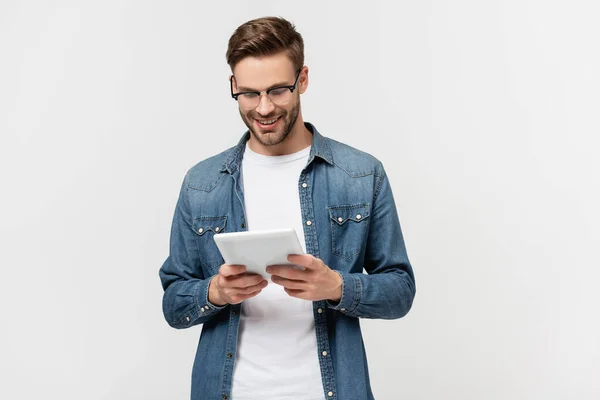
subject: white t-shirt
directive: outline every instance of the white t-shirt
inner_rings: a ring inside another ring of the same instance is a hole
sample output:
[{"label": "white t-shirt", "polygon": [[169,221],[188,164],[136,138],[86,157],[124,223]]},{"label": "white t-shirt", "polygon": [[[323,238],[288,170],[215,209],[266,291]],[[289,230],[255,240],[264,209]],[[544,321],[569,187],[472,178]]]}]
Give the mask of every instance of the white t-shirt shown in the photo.
[{"label": "white t-shirt", "polygon": [[[258,295],[243,302],[241,308],[237,353],[233,377],[232,396],[233,400],[257,400],[284,399],[323,400],[324,394],[321,377],[312,302],[291,297],[277,284],[269,282],[268,286]],[[296,153],[280,156],[266,156],[253,152],[247,144],[242,163],[242,176],[247,228],[251,231],[294,227],[304,251],[306,251],[298,188],[299,175],[309,159],[310,146]]]}]

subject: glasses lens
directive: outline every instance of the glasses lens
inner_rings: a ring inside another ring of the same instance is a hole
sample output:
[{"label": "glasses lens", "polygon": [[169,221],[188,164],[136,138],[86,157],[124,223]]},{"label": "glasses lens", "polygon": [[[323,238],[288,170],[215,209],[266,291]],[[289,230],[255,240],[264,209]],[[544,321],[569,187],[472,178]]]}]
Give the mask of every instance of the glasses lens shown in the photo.
[{"label": "glasses lens", "polygon": [[243,93],[245,94],[240,94],[238,97],[238,102],[241,108],[248,109],[252,109],[257,107],[260,101],[260,96],[254,93]]},{"label": "glasses lens", "polygon": [[284,105],[288,103],[290,101],[291,97],[291,91],[287,88],[282,88],[278,89],[275,89],[269,92],[269,98],[274,104],[279,105]]},{"label": "glasses lens", "polygon": [[[287,88],[282,88],[280,89],[275,89],[269,92],[268,99],[274,104],[280,106],[288,104],[291,99],[292,95],[291,91]],[[246,109],[254,109],[258,107],[260,103],[260,96],[255,93],[245,93],[238,96],[238,102],[241,108]]]}]

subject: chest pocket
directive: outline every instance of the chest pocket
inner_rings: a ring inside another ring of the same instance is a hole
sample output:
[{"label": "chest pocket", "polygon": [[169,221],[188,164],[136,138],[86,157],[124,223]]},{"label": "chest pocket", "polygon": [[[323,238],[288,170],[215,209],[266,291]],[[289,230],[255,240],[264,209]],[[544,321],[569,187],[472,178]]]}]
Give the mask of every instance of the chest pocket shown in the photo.
[{"label": "chest pocket", "polygon": [[369,223],[368,220],[370,213],[370,207],[367,202],[362,204],[333,206],[328,208],[330,217],[332,251],[334,255],[347,259],[351,259],[357,256],[361,251],[366,241]]},{"label": "chest pocket", "polygon": [[219,251],[214,241],[214,235],[221,233],[226,231],[227,216],[201,216],[193,220],[193,228],[197,236],[198,248],[201,265],[211,273],[216,273],[219,267],[223,264],[223,260]]}]

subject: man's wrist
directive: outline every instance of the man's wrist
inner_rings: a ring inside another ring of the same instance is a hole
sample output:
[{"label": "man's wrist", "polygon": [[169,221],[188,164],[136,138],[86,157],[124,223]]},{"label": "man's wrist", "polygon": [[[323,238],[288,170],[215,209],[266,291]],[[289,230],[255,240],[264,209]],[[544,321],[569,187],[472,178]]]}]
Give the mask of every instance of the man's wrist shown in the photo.
[{"label": "man's wrist", "polygon": [[208,297],[208,301],[212,304],[216,306],[221,307],[227,304],[220,299],[219,293],[216,280],[218,279],[218,275],[214,275],[211,279],[209,283]]},{"label": "man's wrist", "polygon": [[337,303],[341,300],[342,294],[343,284],[343,280],[341,276],[337,271],[333,270],[332,270],[335,284],[334,287],[334,291],[332,297],[328,299],[329,301],[333,303]]}]

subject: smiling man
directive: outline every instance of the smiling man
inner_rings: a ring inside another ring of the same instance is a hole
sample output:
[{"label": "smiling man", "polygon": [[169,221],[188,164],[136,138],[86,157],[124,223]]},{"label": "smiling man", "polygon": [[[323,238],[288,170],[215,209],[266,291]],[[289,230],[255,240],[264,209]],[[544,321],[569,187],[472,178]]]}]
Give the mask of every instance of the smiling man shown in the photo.
[{"label": "smiling man", "polygon": [[[229,81],[232,98],[237,101],[241,118],[248,128],[237,145],[199,163],[189,170],[184,179],[172,224],[170,254],[159,272],[164,291],[163,311],[168,324],[179,329],[203,324],[192,375],[192,400],[209,399],[303,399],[373,399],[359,318],[398,319],[410,310],[415,293],[415,279],[407,255],[389,180],[381,163],[373,156],[321,135],[314,125],[303,121],[300,97],[309,87],[308,69],[304,64],[303,39],[292,24],[284,19],[269,17],[250,21],[237,28],[230,39],[226,57],[232,72]],[[306,267],[302,270],[269,265],[270,282],[258,275],[245,273],[245,267],[224,264],[213,237],[223,232],[256,231],[291,227],[295,229],[306,255],[289,255],[289,262]]]}]

